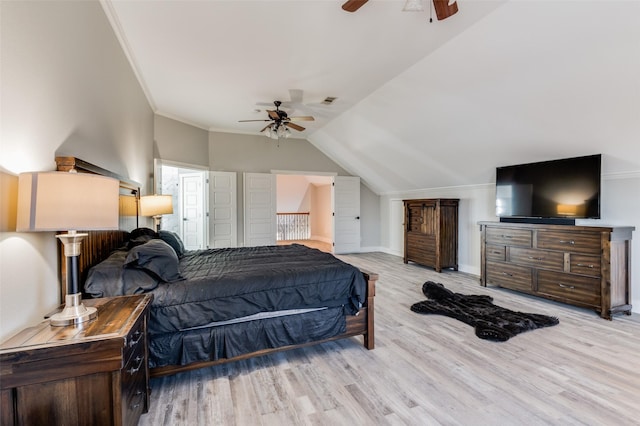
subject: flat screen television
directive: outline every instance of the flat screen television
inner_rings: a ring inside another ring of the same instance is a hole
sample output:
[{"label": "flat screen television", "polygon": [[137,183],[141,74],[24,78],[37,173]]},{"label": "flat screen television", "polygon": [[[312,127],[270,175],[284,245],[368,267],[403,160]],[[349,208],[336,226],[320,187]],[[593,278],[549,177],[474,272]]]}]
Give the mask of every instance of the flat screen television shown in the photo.
[{"label": "flat screen television", "polygon": [[601,178],[601,154],[501,167],[496,168],[496,214],[502,222],[546,223],[575,224],[575,219],[600,219]]}]

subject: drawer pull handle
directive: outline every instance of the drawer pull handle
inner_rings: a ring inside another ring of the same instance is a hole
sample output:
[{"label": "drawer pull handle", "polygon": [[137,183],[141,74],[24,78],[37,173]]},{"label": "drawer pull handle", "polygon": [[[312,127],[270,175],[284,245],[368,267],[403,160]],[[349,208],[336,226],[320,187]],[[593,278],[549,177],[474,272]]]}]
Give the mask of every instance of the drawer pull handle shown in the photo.
[{"label": "drawer pull handle", "polygon": [[505,239],[510,239],[513,237],[510,235],[502,235],[501,237]]},{"label": "drawer pull handle", "polygon": [[577,266],[581,267],[594,268],[594,265],[592,264],[586,264],[578,263]]},{"label": "drawer pull handle", "polygon": [[138,330],[132,335],[132,339],[129,343],[129,346],[130,348],[138,344],[141,339],[143,335],[143,333],[139,330]]},{"label": "drawer pull handle", "polygon": [[138,364],[136,366],[126,371],[131,375],[133,375],[139,371],[142,366],[144,359],[144,357],[140,356],[139,356],[135,358],[135,362]]},{"label": "drawer pull handle", "polygon": [[497,254],[498,255],[503,254],[499,251],[492,251],[492,254]]},{"label": "drawer pull handle", "polygon": [[563,288],[574,289],[575,289],[575,286],[563,284],[564,283],[558,283],[559,287]]},{"label": "drawer pull handle", "polygon": [[145,394],[143,391],[139,390],[134,394],[134,397],[137,397],[138,401],[137,403],[133,403],[130,405],[130,409],[134,410],[138,408],[142,403],[144,399]]},{"label": "drawer pull handle", "polygon": [[575,245],[575,241],[573,240],[561,240],[558,242],[565,244]]},{"label": "drawer pull handle", "polygon": [[513,277],[513,274],[508,273],[506,272],[502,272],[502,275],[506,276]]},{"label": "drawer pull handle", "polygon": [[544,260],[544,257],[538,257],[528,256],[528,258],[532,260],[536,260],[540,261]]}]

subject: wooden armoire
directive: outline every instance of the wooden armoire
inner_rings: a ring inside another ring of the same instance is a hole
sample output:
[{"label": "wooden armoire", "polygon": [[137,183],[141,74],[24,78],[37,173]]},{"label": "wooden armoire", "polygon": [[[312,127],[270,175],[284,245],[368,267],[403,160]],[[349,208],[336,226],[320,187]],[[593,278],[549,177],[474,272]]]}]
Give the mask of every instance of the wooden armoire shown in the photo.
[{"label": "wooden armoire", "polygon": [[404,204],[404,263],[411,261],[425,266],[432,267],[439,273],[444,268],[458,269],[458,209],[459,199],[413,199],[403,200]]}]

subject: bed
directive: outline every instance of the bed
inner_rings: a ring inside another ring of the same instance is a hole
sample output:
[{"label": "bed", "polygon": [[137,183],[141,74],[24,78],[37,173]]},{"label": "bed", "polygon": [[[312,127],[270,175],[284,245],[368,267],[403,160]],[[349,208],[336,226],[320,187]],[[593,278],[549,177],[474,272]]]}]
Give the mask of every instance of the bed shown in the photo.
[{"label": "bed", "polygon": [[[366,349],[374,349],[374,303],[376,274],[360,270],[327,253],[300,245],[250,247],[185,251],[178,236],[168,231],[157,232],[144,227],[138,227],[137,218],[134,226],[129,219],[130,231],[91,232],[84,242],[80,262],[80,276],[85,285],[85,297],[103,297],[146,292],[154,294],[149,323],[149,359],[151,376],[160,376],[332,340],[362,335]],[[114,175],[109,172],[72,157],[57,157],[58,171],[74,168],[78,171]],[[121,179],[123,189],[121,197],[138,197],[139,193],[129,181]],[[62,289],[66,274],[61,261]],[[121,206],[131,205],[130,201],[122,201]]]}]

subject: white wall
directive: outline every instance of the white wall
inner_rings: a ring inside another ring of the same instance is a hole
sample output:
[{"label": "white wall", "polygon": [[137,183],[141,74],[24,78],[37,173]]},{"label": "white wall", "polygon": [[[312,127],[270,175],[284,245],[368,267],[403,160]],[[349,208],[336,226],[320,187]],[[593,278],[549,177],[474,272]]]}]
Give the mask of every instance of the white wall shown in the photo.
[{"label": "white wall", "polygon": [[277,175],[276,179],[277,183],[277,213],[292,213],[309,212],[311,208],[311,202],[313,187],[305,176],[297,175]]},{"label": "white wall", "polygon": [[[2,1],[1,6],[1,113],[2,119],[0,169],[12,174],[28,171],[55,170],[55,155],[76,156],[139,182],[146,190],[153,165],[153,113],[99,2],[25,1],[10,2]],[[53,233],[28,233],[3,232],[0,238],[0,341],[23,329],[38,322],[59,303],[59,277],[57,263],[57,243]]]}]

